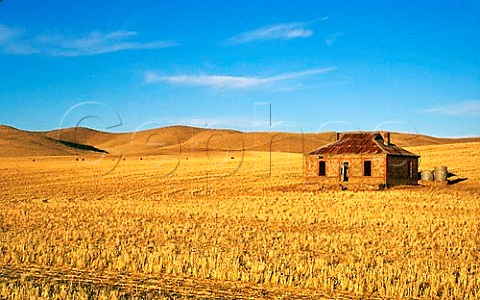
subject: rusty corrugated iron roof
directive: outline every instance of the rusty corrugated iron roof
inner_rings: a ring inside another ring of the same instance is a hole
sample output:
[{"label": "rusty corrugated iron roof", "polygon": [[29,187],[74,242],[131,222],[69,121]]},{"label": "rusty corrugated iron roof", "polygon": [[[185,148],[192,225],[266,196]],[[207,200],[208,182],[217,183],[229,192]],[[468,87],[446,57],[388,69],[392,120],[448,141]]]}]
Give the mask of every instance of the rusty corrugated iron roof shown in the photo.
[{"label": "rusty corrugated iron roof", "polygon": [[353,154],[383,154],[403,156],[413,156],[417,157],[419,156],[391,143],[387,145],[384,144],[384,139],[380,133],[345,133],[340,140],[326,145],[310,153],[310,155],[330,155]]}]

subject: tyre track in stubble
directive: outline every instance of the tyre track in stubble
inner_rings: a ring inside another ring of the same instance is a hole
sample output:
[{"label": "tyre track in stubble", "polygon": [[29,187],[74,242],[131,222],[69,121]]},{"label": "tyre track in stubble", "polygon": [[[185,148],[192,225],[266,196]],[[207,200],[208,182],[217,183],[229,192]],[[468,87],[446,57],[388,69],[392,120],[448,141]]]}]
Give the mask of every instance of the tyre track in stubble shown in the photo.
[{"label": "tyre track in stubble", "polygon": [[109,288],[134,295],[141,295],[148,294],[153,296],[157,295],[174,297],[183,296],[201,299],[296,299],[304,300],[317,299],[381,299],[370,295],[357,296],[345,294],[335,294],[331,295],[317,291],[292,288],[273,288],[257,285],[234,282],[221,282],[202,279],[177,277],[169,275],[147,276],[140,276],[110,272],[100,273],[76,269],[50,269],[33,266],[0,266],[0,281],[16,280],[27,281],[38,281],[45,280],[50,282],[71,284],[75,283],[96,288]]}]

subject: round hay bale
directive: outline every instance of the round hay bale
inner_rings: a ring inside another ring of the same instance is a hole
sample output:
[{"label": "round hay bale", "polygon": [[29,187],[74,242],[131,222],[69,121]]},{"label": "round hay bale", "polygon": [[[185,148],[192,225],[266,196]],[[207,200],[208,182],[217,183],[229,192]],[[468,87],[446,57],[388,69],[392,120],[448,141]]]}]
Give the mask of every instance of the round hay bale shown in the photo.
[{"label": "round hay bale", "polygon": [[437,181],[442,182],[447,181],[448,173],[447,167],[445,166],[437,166],[435,167],[434,168],[434,180]]},{"label": "round hay bale", "polygon": [[434,179],[434,175],[432,171],[427,170],[420,172],[420,176],[421,180],[426,181],[433,181]]}]

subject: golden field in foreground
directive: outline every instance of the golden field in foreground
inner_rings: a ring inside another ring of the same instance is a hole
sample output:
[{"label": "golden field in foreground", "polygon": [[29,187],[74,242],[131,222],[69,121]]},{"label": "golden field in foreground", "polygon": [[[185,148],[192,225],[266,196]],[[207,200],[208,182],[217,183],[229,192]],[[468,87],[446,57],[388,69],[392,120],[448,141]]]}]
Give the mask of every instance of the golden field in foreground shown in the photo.
[{"label": "golden field in foreground", "polygon": [[478,299],[480,295],[480,157],[480,143],[462,143],[408,148],[422,156],[420,169],[429,169],[436,165],[448,165],[449,171],[466,180],[450,186],[397,188],[383,191],[321,191],[303,181],[303,155],[260,152],[235,152],[206,155],[132,157],[101,156],[68,157],[4,158],[0,158],[0,299],[267,299],[372,298],[411,298]]}]

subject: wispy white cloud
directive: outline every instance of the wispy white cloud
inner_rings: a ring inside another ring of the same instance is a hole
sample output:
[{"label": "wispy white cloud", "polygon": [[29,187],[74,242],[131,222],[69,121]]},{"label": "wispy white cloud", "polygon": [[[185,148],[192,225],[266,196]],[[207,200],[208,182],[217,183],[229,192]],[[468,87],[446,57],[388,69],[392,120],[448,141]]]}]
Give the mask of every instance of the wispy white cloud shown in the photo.
[{"label": "wispy white cloud", "polygon": [[331,46],[337,41],[339,37],[340,37],[345,34],[341,32],[337,32],[329,36],[325,39],[325,44],[330,47]]},{"label": "wispy white cloud", "polygon": [[258,85],[262,83],[262,79],[236,76],[212,75],[187,75],[165,76],[161,76],[154,72],[148,72],[146,75],[146,83],[165,82],[171,84],[181,84],[190,85],[207,86],[217,88],[245,88],[254,86]]},{"label": "wispy white cloud", "polygon": [[298,22],[275,24],[255,29],[251,31],[241,33],[230,38],[225,41],[225,44],[239,44],[262,40],[271,40],[280,39],[287,40],[301,38],[307,38],[313,35],[314,31],[308,27],[312,24],[319,21],[327,20],[328,16],[320,19],[312,21],[304,22]]},{"label": "wispy white cloud", "polygon": [[22,31],[15,28],[11,28],[0,24],[0,44],[2,44],[14,37],[21,34],[22,32]]},{"label": "wispy white cloud", "polygon": [[66,39],[61,37],[53,39],[52,47],[50,53],[57,56],[73,56],[92,55],[116,52],[125,50],[146,49],[159,49],[177,45],[175,43],[167,41],[143,42],[131,42],[127,40],[133,37],[137,36],[137,32],[129,31],[114,31],[116,32],[105,33],[107,34],[96,32],[91,33],[87,36],[75,39]]},{"label": "wispy white cloud", "polygon": [[173,84],[199,86],[203,86],[220,89],[245,89],[276,82],[296,79],[308,76],[325,73],[335,70],[337,68],[331,67],[327,68],[320,68],[312,69],[296,72],[283,73],[275,76],[265,77],[252,77],[238,76],[216,75],[185,75],[163,76],[155,72],[147,72],[145,76],[145,81],[148,83],[165,82],[163,83]]},{"label": "wispy white cloud", "polygon": [[480,100],[476,100],[472,101],[466,101],[448,105],[441,106],[424,110],[423,113],[428,113],[449,116],[480,116]]},{"label": "wispy white cloud", "polygon": [[0,49],[9,54],[42,54],[52,56],[83,56],[103,54],[127,50],[146,49],[158,49],[175,46],[176,43],[169,41],[160,41],[146,42],[130,41],[135,37],[139,34],[133,31],[115,31],[106,33],[96,32],[89,33],[83,36],[75,37],[69,37],[58,35],[42,35],[30,36],[27,32],[2,25],[0,25]]}]

